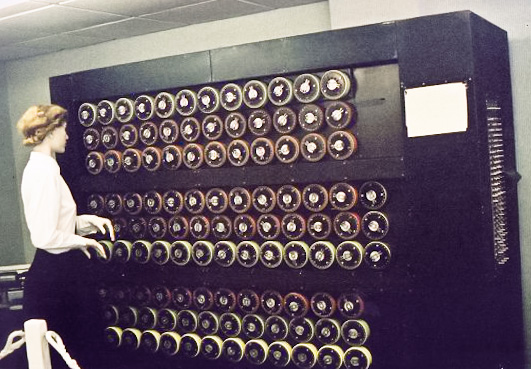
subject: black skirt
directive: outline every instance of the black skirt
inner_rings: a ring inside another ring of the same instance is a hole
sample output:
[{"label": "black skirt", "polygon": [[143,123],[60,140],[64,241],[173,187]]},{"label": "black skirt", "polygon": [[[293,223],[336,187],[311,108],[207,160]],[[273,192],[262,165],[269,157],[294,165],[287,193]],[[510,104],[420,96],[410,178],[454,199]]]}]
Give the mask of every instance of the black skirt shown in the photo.
[{"label": "black skirt", "polygon": [[[25,319],[43,319],[47,321],[48,329],[54,331],[60,335],[69,353],[80,363],[92,354],[98,345],[98,339],[102,334],[102,328],[98,324],[97,296],[96,291],[94,273],[91,266],[91,261],[79,250],[73,250],[60,254],[52,254],[38,248],[34,259],[25,279],[23,308]],[[52,354],[53,367],[62,367],[62,363],[58,363]]]}]

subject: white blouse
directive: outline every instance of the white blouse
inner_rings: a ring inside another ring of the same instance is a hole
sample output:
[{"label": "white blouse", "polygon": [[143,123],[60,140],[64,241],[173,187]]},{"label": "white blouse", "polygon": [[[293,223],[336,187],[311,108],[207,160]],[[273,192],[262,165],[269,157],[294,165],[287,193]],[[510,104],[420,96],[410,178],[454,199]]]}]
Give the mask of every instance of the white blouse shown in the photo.
[{"label": "white blouse", "polygon": [[34,246],[54,254],[59,254],[74,249],[80,249],[89,257],[85,240],[80,236],[94,233],[98,230],[87,221],[89,215],[77,216],[77,207],[69,188],[60,173],[60,167],[54,158],[39,152],[31,152],[30,157],[22,175],[21,191],[26,222],[30,232],[31,240]]}]

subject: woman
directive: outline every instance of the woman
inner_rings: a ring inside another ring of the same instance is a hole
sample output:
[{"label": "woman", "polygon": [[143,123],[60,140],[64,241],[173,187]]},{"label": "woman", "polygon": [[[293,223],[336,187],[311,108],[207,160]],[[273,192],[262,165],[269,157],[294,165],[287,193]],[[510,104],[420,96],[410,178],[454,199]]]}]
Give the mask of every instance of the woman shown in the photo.
[{"label": "woman", "polygon": [[111,222],[107,219],[91,215],[76,215],[76,204],[68,187],[61,175],[59,166],[56,160],[56,154],[64,153],[68,137],[66,130],[67,126],[67,111],[58,105],[39,105],[30,107],[17,123],[17,127],[24,137],[23,144],[33,148],[22,176],[21,193],[24,206],[24,212],[32,243],[37,249],[33,262],[25,280],[24,293],[24,310],[26,319],[35,318],[47,320],[49,330],[55,331],[62,337],[69,352],[77,360],[75,347],[83,343],[83,335],[88,333],[90,318],[86,316],[86,309],[95,305],[86,299],[94,289],[86,285],[90,282],[90,264],[86,260],[90,257],[89,248],[105,256],[104,248],[95,240],[84,236],[99,232],[104,233],[109,232],[110,238],[114,241],[114,232]]}]

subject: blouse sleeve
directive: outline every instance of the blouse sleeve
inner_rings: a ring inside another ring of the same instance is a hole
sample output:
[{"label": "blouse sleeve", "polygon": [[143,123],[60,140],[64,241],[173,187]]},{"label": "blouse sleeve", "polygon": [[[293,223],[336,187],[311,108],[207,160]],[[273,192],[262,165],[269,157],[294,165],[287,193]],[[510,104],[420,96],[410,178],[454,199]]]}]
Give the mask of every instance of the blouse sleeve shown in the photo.
[{"label": "blouse sleeve", "polygon": [[31,175],[23,180],[21,192],[24,204],[26,221],[30,232],[31,240],[34,246],[41,249],[56,250],[78,248],[84,248],[86,244],[83,237],[67,232],[62,231],[58,229],[60,206],[60,189],[59,184],[52,172],[41,171],[36,179]]}]

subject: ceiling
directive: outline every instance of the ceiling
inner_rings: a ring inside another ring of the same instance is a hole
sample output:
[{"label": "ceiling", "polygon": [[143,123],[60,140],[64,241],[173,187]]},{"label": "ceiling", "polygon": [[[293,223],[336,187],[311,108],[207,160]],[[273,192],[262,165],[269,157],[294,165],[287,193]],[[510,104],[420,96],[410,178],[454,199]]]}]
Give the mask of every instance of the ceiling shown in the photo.
[{"label": "ceiling", "polygon": [[324,0],[67,0],[34,0],[30,1],[12,0],[0,0],[0,61],[11,60],[82,47],[118,39],[167,30],[195,24],[241,16],[283,8],[318,2]]}]

